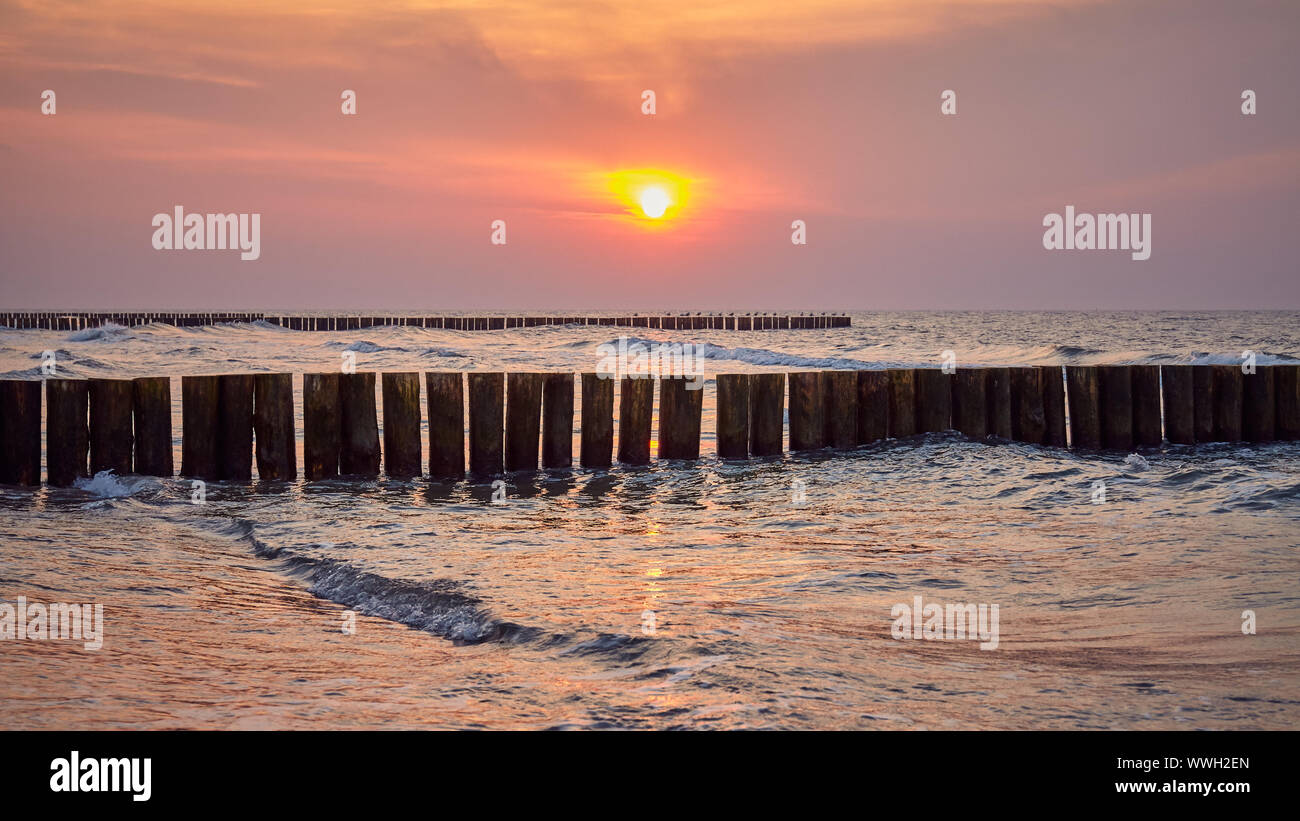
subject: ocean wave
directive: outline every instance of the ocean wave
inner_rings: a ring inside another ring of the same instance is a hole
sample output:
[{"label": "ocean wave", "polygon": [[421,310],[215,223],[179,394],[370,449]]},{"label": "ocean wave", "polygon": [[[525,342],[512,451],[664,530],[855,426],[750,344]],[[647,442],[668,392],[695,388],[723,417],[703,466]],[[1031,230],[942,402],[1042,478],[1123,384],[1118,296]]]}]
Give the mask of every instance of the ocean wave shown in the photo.
[{"label": "ocean wave", "polygon": [[276,561],[287,574],[304,582],[312,594],[368,615],[381,618],[449,639],[458,644],[477,644],[487,642],[515,643],[535,639],[542,631],[495,618],[482,604],[481,600],[462,591],[460,582],[444,579],[422,582],[391,578],[361,570],[345,562],[327,558],[308,557],[281,547],[270,546],[255,537],[252,524],[243,520],[233,520],[230,534],[246,539],[260,558]]},{"label": "ocean wave", "polygon": [[333,340],[322,343],[322,347],[331,348],[346,351],[360,353],[395,352],[404,353],[410,353],[409,349],[399,346],[387,346],[379,345],[368,340],[361,340],[348,343],[340,341]]},{"label": "ocean wave", "polygon": [[135,338],[127,327],[111,322],[106,322],[97,327],[87,328],[70,333],[64,340],[71,342],[87,342],[92,341],[117,342]]}]

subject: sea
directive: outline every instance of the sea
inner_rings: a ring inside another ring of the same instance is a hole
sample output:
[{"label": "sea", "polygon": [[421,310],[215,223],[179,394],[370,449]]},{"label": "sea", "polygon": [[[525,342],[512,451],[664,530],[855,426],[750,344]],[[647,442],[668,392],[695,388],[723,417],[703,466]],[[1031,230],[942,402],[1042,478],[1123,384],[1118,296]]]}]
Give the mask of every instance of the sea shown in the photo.
[{"label": "sea", "polygon": [[[768,459],[720,462],[715,453],[715,382],[705,379],[700,460],[507,475],[504,484],[429,481],[208,482],[200,496],[188,479],[96,474],[69,488],[0,488],[0,602],[102,604],[101,646],[67,638],[0,638],[0,729],[1300,729],[1300,443],[1179,445],[1095,454],[945,432]],[[180,466],[180,375],[293,372],[301,450],[301,373],[336,370],[350,353],[361,371],[596,371],[602,344],[634,340],[700,344],[708,373],[936,367],[951,350],[958,367],[1146,363],[1300,362],[1300,312],[852,312],[852,328],[747,332],[572,326],[467,332],[403,327],[308,333],[260,323],[191,328],[109,326],[73,332],[0,329],[0,378],[39,379],[49,350],[63,377],[172,376],[176,464]]]}]

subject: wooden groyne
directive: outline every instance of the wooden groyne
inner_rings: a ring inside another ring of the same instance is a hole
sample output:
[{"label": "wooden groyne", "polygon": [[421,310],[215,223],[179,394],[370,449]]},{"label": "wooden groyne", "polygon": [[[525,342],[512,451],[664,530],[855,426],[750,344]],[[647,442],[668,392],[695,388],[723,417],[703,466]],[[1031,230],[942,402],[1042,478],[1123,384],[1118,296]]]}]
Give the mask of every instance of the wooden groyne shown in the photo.
[{"label": "wooden groyne", "polygon": [[[1121,451],[1170,443],[1300,441],[1300,365],[1261,366],[1246,374],[1237,365],[962,368],[949,375],[937,369],[848,370],[717,375],[715,416],[718,459],[740,460],[830,448],[844,450],[891,438],[952,429],[974,439],[1063,447]],[[575,415],[581,429],[579,463],[587,468],[699,459],[704,392],[694,379],[623,377],[619,382],[618,448],[615,455],[614,379],[582,373],[580,413],[575,414],[574,373],[517,373],[400,372],[302,375],[303,475],[308,481],[343,476],[404,479],[427,475],[435,480],[480,479],[540,468],[559,471],[572,468]],[[42,392],[45,397],[45,462],[47,483],[61,487],[99,471],[174,476],[170,377],[130,379],[46,379],[0,381],[0,484],[33,485],[41,483]],[[181,477],[248,482],[255,462],[261,482],[298,478],[292,374],[181,377]],[[382,447],[376,395],[382,389]],[[658,430],[654,430],[657,383]]]},{"label": "wooden groyne", "polygon": [[475,316],[389,315],[288,315],[257,313],[128,312],[124,313],[42,312],[0,312],[0,325],[7,328],[71,331],[100,327],[110,323],[126,327],[136,327],[155,323],[181,327],[200,327],[220,324],[263,322],[287,329],[305,331],[345,331],[392,326],[469,331],[498,330],[552,326],[604,326],[675,330],[736,330],[741,331],[851,328],[851,317],[841,314],[819,313],[790,314],[724,313],[637,314],[613,316]]}]

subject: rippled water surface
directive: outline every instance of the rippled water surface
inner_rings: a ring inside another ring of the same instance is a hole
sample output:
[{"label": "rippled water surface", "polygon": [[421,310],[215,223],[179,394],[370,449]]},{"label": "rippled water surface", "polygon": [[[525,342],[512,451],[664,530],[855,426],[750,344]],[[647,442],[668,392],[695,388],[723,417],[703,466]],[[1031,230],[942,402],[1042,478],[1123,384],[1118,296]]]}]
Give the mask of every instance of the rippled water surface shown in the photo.
[{"label": "rippled water surface", "polygon": [[[939,434],[772,460],[722,464],[713,456],[713,384],[705,386],[702,461],[510,477],[504,504],[492,504],[490,485],[428,482],[209,483],[206,505],[191,505],[189,481],[103,475],[74,489],[0,489],[0,599],[104,604],[104,648],[91,652],[75,641],[0,641],[0,727],[281,728],[377,727],[882,728],[1300,728],[1300,445],[1176,447],[1100,455]],[[1300,357],[1300,316],[1293,313],[1179,314],[900,313],[855,315],[853,329],[784,332],[636,331],[643,339],[707,342],[708,372],[935,365],[947,348],[965,365],[1232,361],[1250,349],[1265,363]],[[55,350],[63,375],[90,377],[336,369],[344,351],[355,352],[360,370],[595,370],[597,345],[631,329],[582,327],[463,332],[397,328],[314,334],[251,325],[187,329],[154,326],[66,333],[0,330],[0,373],[38,379],[42,351]],[[966,640],[896,640],[890,608],[918,597],[929,603],[999,605],[998,648]],[[1257,634],[1241,632],[1245,610],[1256,613]],[[1095,481],[1106,483],[1106,503],[1093,504]],[[179,381],[173,387],[179,456]]]}]

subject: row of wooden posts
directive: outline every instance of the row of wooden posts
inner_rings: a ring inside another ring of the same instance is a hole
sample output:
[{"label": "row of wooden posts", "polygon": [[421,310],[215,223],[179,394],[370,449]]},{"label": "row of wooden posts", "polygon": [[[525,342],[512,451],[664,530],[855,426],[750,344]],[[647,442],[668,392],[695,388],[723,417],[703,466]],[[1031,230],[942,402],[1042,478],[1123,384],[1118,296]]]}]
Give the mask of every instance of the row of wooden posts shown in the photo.
[{"label": "row of wooden posts", "polygon": [[[1004,368],[857,370],[717,375],[717,453],[723,459],[776,456],[783,452],[787,388],[790,451],[850,448],[884,439],[953,429],[978,440],[988,436],[1056,447],[1067,445],[1067,397],[1071,446],[1081,449],[1127,449],[1171,443],[1294,440],[1300,438],[1300,365],[1260,366],[1251,374],[1234,365],[1188,366],[1131,365],[1055,366]],[[440,479],[482,478],[539,467],[554,470],[573,466],[574,373],[424,373],[429,477]],[[48,483],[62,487],[99,470],[173,477],[171,378],[45,379],[46,465]],[[303,474],[309,481],[340,476],[378,477],[381,467],[390,478],[406,479],[424,474],[420,373],[382,373],[383,446],[379,435],[375,373],[320,373],[303,375]],[[182,376],[182,477],[250,481],[254,457],[261,481],[298,478],[292,374]],[[614,380],[586,372],[581,377],[580,465],[591,468],[650,463],[655,381],[659,387],[658,459],[699,459],[703,393],[689,378],[621,378],[618,449],[614,454]],[[0,484],[38,485],[41,475],[41,381],[0,379]]]},{"label": "row of wooden posts", "polygon": [[342,315],[320,316],[301,315],[293,316],[256,313],[104,313],[13,312],[0,314],[0,326],[21,329],[76,330],[101,326],[109,322],[129,327],[158,323],[182,327],[205,326],[226,323],[263,321],[293,330],[320,331],[355,330],[374,327],[393,326],[459,330],[499,330],[512,328],[572,325],[589,325],[678,330],[777,330],[838,328],[851,327],[851,317],[844,315],[821,314],[787,315],[765,314],[724,314],[632,315],[604,317],[580,316],[367,316]]}]

